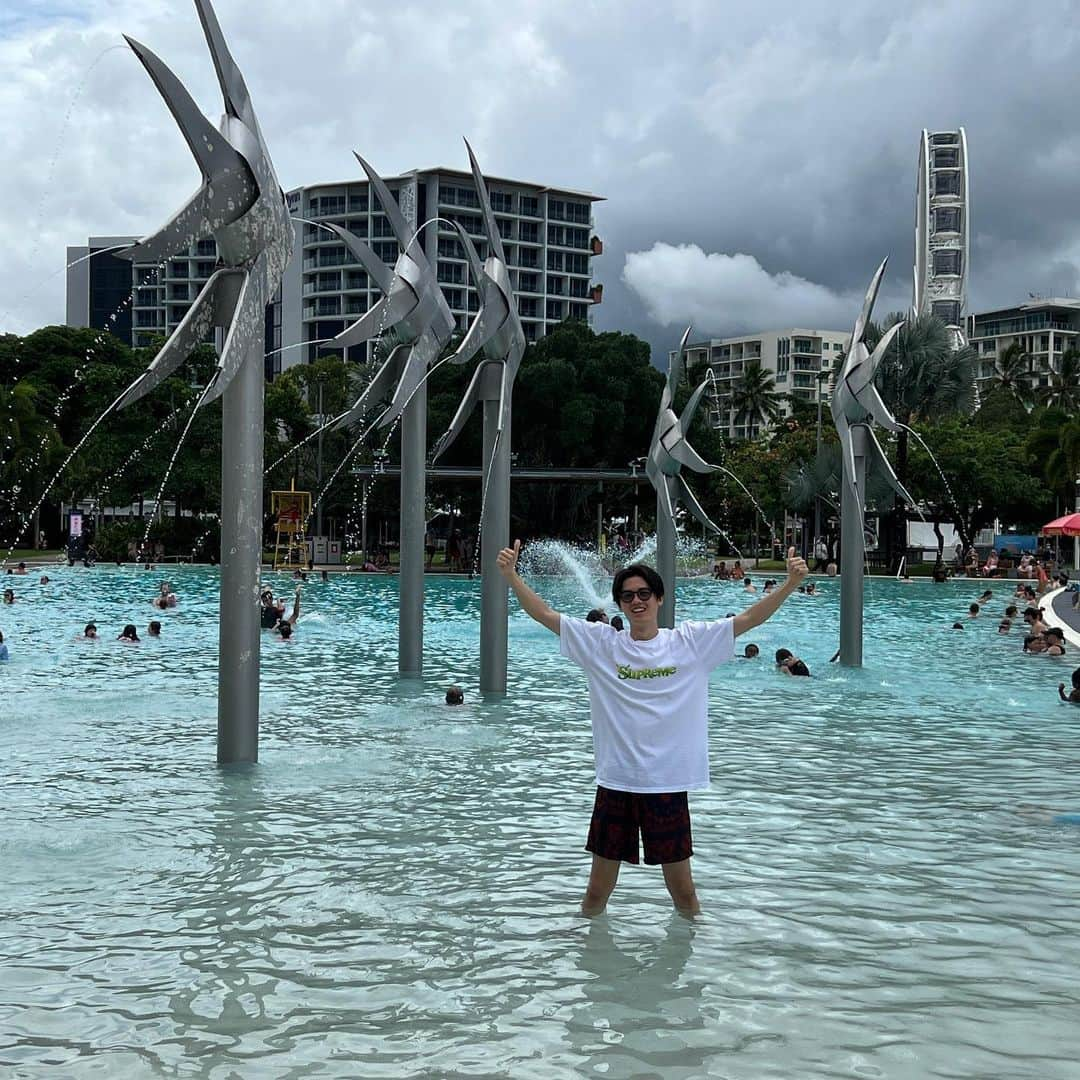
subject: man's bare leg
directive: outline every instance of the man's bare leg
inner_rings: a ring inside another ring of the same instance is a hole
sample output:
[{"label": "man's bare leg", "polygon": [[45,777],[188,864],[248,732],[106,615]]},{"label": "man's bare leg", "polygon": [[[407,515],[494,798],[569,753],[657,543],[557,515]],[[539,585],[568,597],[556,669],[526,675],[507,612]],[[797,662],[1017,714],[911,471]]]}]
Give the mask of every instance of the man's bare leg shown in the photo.
[{"label": "man's bare leg", "polygon": [[683,915],[692,916],[700,913],[700,908],[690,868],[690,859],[662,865],[665,883],[674,903],[675,908]]},{"label": "man's bare leg", "polygon": [[601,914],[605,910],[607,902],[616,884],[620,868],[620,862],[593,854],[591,871],[586,891],[581,904],[581,914],[590,917]]}]

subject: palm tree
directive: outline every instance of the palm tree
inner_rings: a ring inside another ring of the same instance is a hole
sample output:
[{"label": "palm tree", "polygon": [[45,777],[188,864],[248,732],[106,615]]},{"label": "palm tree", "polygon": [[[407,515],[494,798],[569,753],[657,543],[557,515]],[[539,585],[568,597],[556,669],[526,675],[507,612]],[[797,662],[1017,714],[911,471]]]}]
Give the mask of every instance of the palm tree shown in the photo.
[{"label": "palm tree", "polygon": [[781,416],[783,411],[782,396],[776,391],[773,376],[761,366],[760,360],[749,360],[741,376],[732,389],[731,404],[737,423],[750,429],[757,423],[773,423]]},{"label": "palm tree", "polygon": [[1080,410],[1080,350],[1070,346],[1062,353],[1059,370],[1051,373],[1050,384],[1044,396],[1045,404],[1062,410],[1071,415]]},{"label": "palm tree", "polygon": [[994,376],[995,384],[1014,397],[1030,412],[1034,404],[1033,393],[1030,383],[1031,357],[1021,346],[1018,341],[1014,341],[995,357],[994,368]]},{"label": "palm tree", "polygon": [[1080,472],[1080,418],[1069,418],[1061,410],[1051,409],[1043,413],[1037,426],[1033,429],[1026,442],[1026,450],[1036,460],[1050,488],[1057,492],[1063,492],[1076,482]]}]

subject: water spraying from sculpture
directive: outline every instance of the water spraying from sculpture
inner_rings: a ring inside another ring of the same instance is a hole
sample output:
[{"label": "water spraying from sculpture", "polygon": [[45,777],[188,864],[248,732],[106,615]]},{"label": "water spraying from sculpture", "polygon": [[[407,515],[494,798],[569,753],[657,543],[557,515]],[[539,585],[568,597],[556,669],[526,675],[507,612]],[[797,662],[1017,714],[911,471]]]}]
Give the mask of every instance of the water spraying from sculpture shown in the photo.
[{"label": "water spraying from sculpture", "polygon": [[399,602],[399,673],[419,676],[423,666],[423,602],[424,596],[427,405],[426,375],[430,366],[448,342],[456,324],[424,251],[420,231],[410,226],[392,193],[366,160],[356,156],[402,250],[392,272],[365,242],[346,230],[332,224],[328,226],[345,243],[383,293],[383,298],[333,340],[341,348],[371,340],[386,330],[392,331],[398,343],[354,404],[336,421],[335,427],[349,425],[384,397],[392,399],[376,423],[383,428],[401,419]]},{"label": "water spraying from sculpture", "polygon": [[910,504],[913,500],[896,476],[873,431],[874,422],[891,432],[898,433],[901,427],[882,400],[874,383],[875,373],[889,346],[902,324],[896,324],[883,334],[872,354],[865,343],[865,334],[888,259],[879,266],[870,284],[836,383],[830,406],[842,449],[843,476],[841,488],[841,558],[840,661],[845,666],[861,666],[863,651],[863,596],[865,544],[864,525],[867,465],[873,461],[897,492]]},{"label": "water spraying from sculpture", "polygon": [[258,738],[260,637],[259,580],[262,546],[263,396],[265,309],[276,289],[293,248],[294,229],[242,76],[229,51],[209,0],[194,0],[224,99],[225,111],[218,130],[204,116],[179,80],[154,53],[133,39],[125,38],[158,88],[202,171],[203,184],[187,203],[162,229],[119,254],[136,262],[159,263],[208,234],[214,237],[221,263],[149,367],[120,401],[120,408],[142,397],[167,378],[214,329],[219,337],[219,363],[200,405],[223,396],[222,443],[221,586],[219,624],[218,762],[257,762]]},{"label": "water spraying from sculpture", "polygon": [[672,407],[684,367],[685,348],[691,331],[689,326],[681,339],[678,351],[669,364],[646,465],[646,473],[657,493],[657,531],[656,552],[657,570],[664,582],[665,597],[659,611],[660,626],[671,628],[675,626],[675,599],[677,535],[675,512],[681,497],[692,514],[706,527],[719,534],[720,530],[709,518],[681,473],[684,466],[704,475],[718,470],[703,460],[687,441],[688,431],[708,383],[705,379],[693,392],[681,416],[676,416]]},{"label": "water spraying from sculpture", "polygon": [[509,544],[512,389],[526,344],[503,247],[483,176],[471,147],[466,143],[488,243],[489,256],[482,264],[470,238],[460,226],[456,226],[480,300],[479,310],[452,361],[464,364],[482,350],[482,356],[449,427],[433,450],[434,461],[455,441],[479,400],[483,405],[483,483],[480,526],[481,618],[480,688],[483,693],[500,695],[506,693],[507,667],[508,594],[505,581],[495,568],[498,551]]}]

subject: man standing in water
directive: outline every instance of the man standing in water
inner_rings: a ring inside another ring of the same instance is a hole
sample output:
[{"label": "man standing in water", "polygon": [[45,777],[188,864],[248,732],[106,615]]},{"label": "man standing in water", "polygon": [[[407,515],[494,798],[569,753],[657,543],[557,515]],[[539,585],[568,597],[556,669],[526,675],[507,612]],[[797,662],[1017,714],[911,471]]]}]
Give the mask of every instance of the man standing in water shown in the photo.
[{"label": "man standing in water", "polygon": [[808,573],[806,562],[789,547],[786,582],[738,615],[715,621],[687,621],[671,630],[658,627],[658,611],[664,600],[664,584],[656,570],[643,564],[628,565],[615,575],[612,592],[616,603],[629,622],[630,632],[621,634],[604,624],[559,615],[524,582],[516,571],[521,540],[498,553],[497,564],[527,615],[559,636],[562,654],[585,670],[588,680],[598,789],[586,848],[592,855],[592,867],[581,910],[588,917],[602,913],[617,881],[621,861],[638,864],[638,839],[640,831],[646,864],[661,865],[666,886],[678,911],[689,916],[700,911],[690,867],[692,848],[687,791],[708,788],[708,681],[711,670],[734,656],[734,638],[764,623],[798,587]]}]

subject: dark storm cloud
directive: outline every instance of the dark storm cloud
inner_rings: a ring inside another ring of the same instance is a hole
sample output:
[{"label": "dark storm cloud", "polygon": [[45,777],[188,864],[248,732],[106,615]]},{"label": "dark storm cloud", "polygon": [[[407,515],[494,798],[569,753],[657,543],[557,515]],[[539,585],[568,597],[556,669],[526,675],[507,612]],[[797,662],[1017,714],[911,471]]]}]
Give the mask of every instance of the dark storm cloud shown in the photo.
[{"label": "dark storm cloud", "polygon": [[[920,129],[966,125],[971,153],[973,208],[971,302],[986,308],[1077,288],[1080,232],[1074,211],[1080,129],[1074,116],[1077,5],[1055,0],[1021,9],[1000,1],[902,5],[873,2],[728,5],[685,0],[667,6],[615,0],[386,4],[326,0],[303,11],[281,1],[219,0],[218,14],[245,71],[283,184],[340,179],[357,173],[349,151],[360,148],[383,172],[465,161],[459,136],[469,134],[488,172],[591,190],[608,197],[596,210],[607,251],[594,267],[607,289],[594,324],[634,330],[664,352],[692,316],[702,332],[719,333],[805,321],[844,329],[877,261],[892,256],[883,307],[903,306],[910,298],[915,163]],[[126,29],[154,47],[176,68],[211,115],[221,107],[192,9],[186,1],[119,6],[96,0],[83,8],[83,20],[0,25],[0,61],[11,75],[0,88],[0,121],[10,164],[4,177],[4,328],[23,329],[62,317],[62,278],[36,286],[59,268],[63,247],[93,232],[145,232],[155,227],[197,184],[184,144],[136,64],[121,53],[106,54],[87,77],[87,66]]]}]

